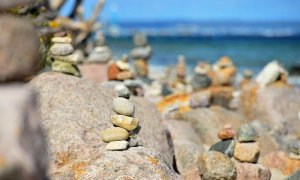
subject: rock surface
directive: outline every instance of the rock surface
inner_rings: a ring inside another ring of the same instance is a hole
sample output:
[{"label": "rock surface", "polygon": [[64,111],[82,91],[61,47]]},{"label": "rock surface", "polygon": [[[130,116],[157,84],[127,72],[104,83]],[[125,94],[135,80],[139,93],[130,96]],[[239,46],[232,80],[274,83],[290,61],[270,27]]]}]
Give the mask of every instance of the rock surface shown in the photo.
[{"label": "rock surface", "polygon": [[258,160],[260,152],[259,146],[257,142],[253,142],[243,143],[236,142],[234,149],[234,158],[242,162],[245,162],[256,163]]},{"label": "rock surface", "polygon": [[204,148],[200,139],[190,124],[190,123],[182,121],[176,120],[169,120],[164,122],[164,123],[167,127],[170,133],[174,149],[176,164],[176,166],[181,175],[186,176],[184,175],[193,174],[199,174],[197,167],[197,162],[200,152],[204,152]]},{"label": "rock surface", "polygon": [[[117,95],[111,90],[91,83],[79,78],[58,73],[51,72],[41,74],[31,81],[31,85],[37,90],[40,96],[40,101],[39,103],[43,126],[47,134],[50,158],[50,177],[61,178],[74,178],[79,171],[74,171],[74,168],[82,164],[88,163],[91,168],[96,168],[93,172],[104,173],[112,170],[111,168],[103,169],[98,169],[97,164],[107,167],[114,165],[117,167],[117,163],[120,162],[118,158],[125,160],[135,161],[138,155],[136,151],[128,157],[120,152],[120,157],[115,155],[116,152],[111,153],[105,152],[106,143],[101,141],[100,134],[101,130],[111,127],[110,116],[114,114],[111,108],[113,99]],[[170,151],[165,132],[161,124],[161,118],[159,113],[152,104],[140,98],[133,97],[132,100],[137,107],[135,117],[140,119],[140,127],[137,128],[138,136],[146,148],[150,147],[157,151],[166,158],[166,162],[172,165],[172,155]],[[118,162],[110,161],[104,162],[100,159],[105,157],[103,154],[108,154]],[[126,169],[132,166],[137,167],[139,173],[140,171],[139,167],[128,163]],[[110,176],[114,176],[113,172]]]},{"label": "rock surface", "polygon": [[274,168],[279,170],[285,175],[289,175],[296,171],[298,169],[300,169],[300,161],[298,160],[290,159],[288,154],[286,152],[282,151],[275,151],[277,152],[272,152],[263,157],[262,160],[263,165],[270,168]]},{"label": "rock surface", "polygon": [[259,164],[245,163],[241,163],[237,161],[235,161],[235,164],[237,176],[236,179],[239,180],[270,180],[271,178],[271,171],[267,168]]},{"label": "rock surface", "polygon": [[219,142],[218,136],[217,136],[220,129],[222,129],[224,125],[228,124],[232,124],[233,129],[237,129],[240,125],[247,121],[246,120],[242,115],[241,115],[232,111],[227,110],[221,107],[215,106],[213,106],[209,108],[203,108],[195,109],[185,113],[182,115],[184,120],[191,122],[194,128],[197,133],[201,138],[203,142],[204,143],[210,146],[215,142]]},{"label": "rock surface", "polygon": [[9,86],[0,86],[0,130],[0,179],[45,179],[47,175],[47,167],[48,163],[46,142],[42,130],[40,122],[40,115],[37,111],[36,98],[35,94],[32,89],[19,85],[11,85]]},{"label": "rock surface", "polygon": [[92,63],[90,64],[83,64],[78,66],[82,75],[82,77],[94,83],[100,83],[106,81],[107,81],[108,77],[107,76],[107,64],[96,63]]},{"label": "rock surface", "polygon": [[31,24],[31,22],[23,18],[18,18],[10,16],[2,15],[0,18],[0,70],[0,82],[7,81],[22,81],[31,76],[37,71],[39,63],[39,41],[37,33],[34,28]]},{"label": "rock surface", "polygon": [[220,179],[233,180],[236,178],[236,172],[234,162],[228,157],[219,152],[211,151],[207,152],[205,152],[200,155],[198,161],[198,168],[200,172],[202,180]]}]

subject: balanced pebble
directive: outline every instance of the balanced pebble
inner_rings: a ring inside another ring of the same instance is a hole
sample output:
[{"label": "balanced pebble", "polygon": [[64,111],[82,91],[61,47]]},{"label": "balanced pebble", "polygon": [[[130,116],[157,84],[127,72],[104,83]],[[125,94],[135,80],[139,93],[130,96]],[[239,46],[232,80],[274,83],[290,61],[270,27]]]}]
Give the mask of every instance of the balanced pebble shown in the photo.
[{"label": "balanced pebble", "polygon": [[127,99],[126,98],[118,97],[113,100],[113,107],[112,107],[115,113],[116,112],[118,114],[127,116],[131,116],[131,117],[133,116],[135,111],[135,107],[134,104]]},{"label": "balanced pebble", "polygon": [[117,89],[118,95],[120,97],[122,97],[128,99],[130,98],[131,94],[130,90],[124,86],[123,88]]},{"label": "balanced pebble", "polygon": [[71,55],[61,56],[52,56],[52,58],[58,61],[67,62],[67,63],[76,64],[78,63],[79,58],[78,54],[69,54]]},{"label": "balanced pebble", "polygon": [[138,140],[135,138],[130,138],[128,142],[130,148],[131,147],[136,147],[140,144],[138,144]]},{"label": "balanced pebble", "polygon": [[69,37],[55,37],[50,40],[54,43],[63,43],[70,44],[72,41],[73,40]]},{"label": "balanced pebble", "polygon": [[113,128],[108,128],[102,131],[101,133],[101,137],[104,142],[120,141],[128,139],[129,135],[127,131],[125,129],[118,127],[111,127]]},{"label": "balanced pebble", "polygon": [[128,146],[128,142],[126,141],[113,141],[115,142],[111,142],[106,145],[106,150],[112,151],[125,150],[126,150]]},{"label": "balanced pebble", "polygon": [[135,130],[138,125],[138,121],[139,122],[137,118],[129,117],[130,116],[118,115],[112,115],[111,118],[113,124],[120,127],[125,129],[129,131]]},{"label": "balanced pebble", "polygon": [[53,44],[55,45],[51,46],[50,51],[52,55],[63,56],[68,55],[74,52],[74,49],[72,45],[70,44]]},{"label": "balanced pebble", "polygon": [[242,162],[256,163],[258,160],[260,152],[259,146],[257,142],[239,143],[238,141],[235,145],[234,152],[234,158]]},{"label": "balanced pebble", "polygon": [[257,137],[258,139],[258,134],[256,130],[251,126],[248,124],[244,124],[240,126],[237,133],[237,138],[239,142],[251,142],[256,141]]}]

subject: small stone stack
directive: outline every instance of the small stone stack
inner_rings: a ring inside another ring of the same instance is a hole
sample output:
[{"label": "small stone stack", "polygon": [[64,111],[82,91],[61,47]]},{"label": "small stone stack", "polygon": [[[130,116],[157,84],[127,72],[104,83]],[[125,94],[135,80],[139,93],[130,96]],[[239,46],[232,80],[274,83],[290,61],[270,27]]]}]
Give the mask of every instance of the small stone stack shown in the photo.
[{"label": "small stone stack", "polygon": [[128,57],[127,55],[123,55],[120,60],[119,60],[115,63],[110,63],[107,70],[107,75],[109,80],[117,80],[122,81],[135,78],[134,77],[134,74],[130,71],[130,67],[128,61]]},{"label": "small stone stack", "polygon": [[111,151],[126,150],[128,146],[133,147],[138,145],[138,141],[136,140],[137,136],[133,131],[134,130],[138,127],[138,119],[134,117],[135,107],[133,103],[129,100],[131,93],[127,88],[121,88],[123,89],[119,89],[118,96],[120,97],[115,98],[113,101],[113,111],[117,114],[111,116],[111,121],[114,126],[115,127],[108,128],[102,131],[101,133],[101,137],[103,141],[108,143],[106,147],[106,150]]},{"label": "small stone stack", "polygon": [[245,124],[239,127],[237,134],[237,141],[239,142],[236,142],[234,150],[234,158],[241,162],[255,163],[257,162],[259,157],[260,151],[259,146],[257,141],[256,143],[257,137],[258,139],[258,134],[256,130],[248,124]]},{"label": "small stone stack", "polygon": [[135,47],[130,53],[131,58],[132,57],[136,75],[137,77],[146,78],[148,77],[148,61],[152,54],[152,48],[148,44],[146,35],[141,33],[138,33],[134,35],[133,40]]},{"label": "small stone stack", "polygon": [[109,62],[112,58],[112,53],[111,49],[107,46],[106,45],[105,41],[105,37],[103,33],[101,32],[97,32],[95,39],[95,46],[91,53],[89,55],[87,59],[87,63],[101,63],[105,64]]},{"label": "small stone stack", "polygon": [[176,81],[180,83],[185,84],[186,82],[185,80],[186,70],[185,57],[183,55],[179,55],[178,58],[178,62],[176,68]]},{"label": "small stone stack", "polygon": [[208,76],[208,74],[211,69],[210,65],[208,63],[204,62],[199,62],[196,67],[195,66],[194,73],[195,73],[190,83],[192,86],[194,91],[203,89],[209,87],[211,84],[211,80]]},{"label": "small stone stack", "polygon": [[218,137],[222,140],[221,141],[211,146],[212,147],[208,150],[211,151],[217,151],[222,153],[230,157],[232,157],[234,153],[234,150],[235,142],[234,138],[236,134],[234,130],[233,130],[231,125],[229,124],[228,124],[223,127],[223,129],[218,133]]},{"label": "small stone stack", "polygon": [[74,49],[72,45],[71,46],[72,38],[68,37],[66,32],[61,32],[55,34],[51,41],[52,41],[53,44],[50,49],[50,53],[52,62],[52,71],[60,72],[80,77],[81,75],[79,70],[77,66],[76,65],[78,62],[78,55],[74,53]]}]

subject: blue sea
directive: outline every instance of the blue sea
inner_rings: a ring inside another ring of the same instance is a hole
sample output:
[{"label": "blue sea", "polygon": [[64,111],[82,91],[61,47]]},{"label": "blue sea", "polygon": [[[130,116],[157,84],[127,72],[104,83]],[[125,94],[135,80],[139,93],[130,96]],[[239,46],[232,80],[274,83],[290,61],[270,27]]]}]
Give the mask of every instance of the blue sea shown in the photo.
[{"label": "blue sea", "polygon": [[[149,61],[150,69],[160,69],[166,66],[171,66],[176,64],[178,55],[183,54],[186,58],[187,66],[191,69],[196,65],[198,61],[206,61],[210,63],[214,63],[222,56],[229,56],[238,68],[240,72],[247,69],[257,72],[263,68],[269,61],[276,59],[284,65],[288,69],[295,65],[300,66],[300,23],[221,23],[209,23],[175,22],[155,23],[146,22],[142,23],[123,23],[118,25],[117,32],[118,36],[112,36],[107,39],[107,43],[112,49],[116,59],[122,55],[127,53],[133,48],[132,39],[132,34],[137,31],[146,32],[149,36],[148,40],[153,49],[153,56]],[[116,26],[114,28],[112,32],[116,32]]]}]

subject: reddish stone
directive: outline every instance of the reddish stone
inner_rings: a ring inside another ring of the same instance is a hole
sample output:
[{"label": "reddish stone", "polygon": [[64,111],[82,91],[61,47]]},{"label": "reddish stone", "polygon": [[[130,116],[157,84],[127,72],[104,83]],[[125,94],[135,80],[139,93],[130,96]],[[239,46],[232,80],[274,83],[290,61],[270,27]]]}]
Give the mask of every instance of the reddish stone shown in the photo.
[{"label": "reddish stone", "polygon": [[226,124],[223,128],[223,130],[222,130],[218,133],[218,137],[222,140],[232,139],[234,138],[236,134],[234,130],[233,130],[231,125],[230,124]]},{"label": "reddish stone", "polygon": [[89,63],[91,64],[84,64],[79,66],[79,68],[83,78],[85,78],[94,83],[100,83],[106,81],[107,81],[108,77],[107,76],[107,64],[93,63]]},{"label": "reddish stone", "polygon": [[108,80],[117,80],[117,76],[120,71],[116,64],[113,63],[113,64],[108,65],[107,70],[107,74]]}]

